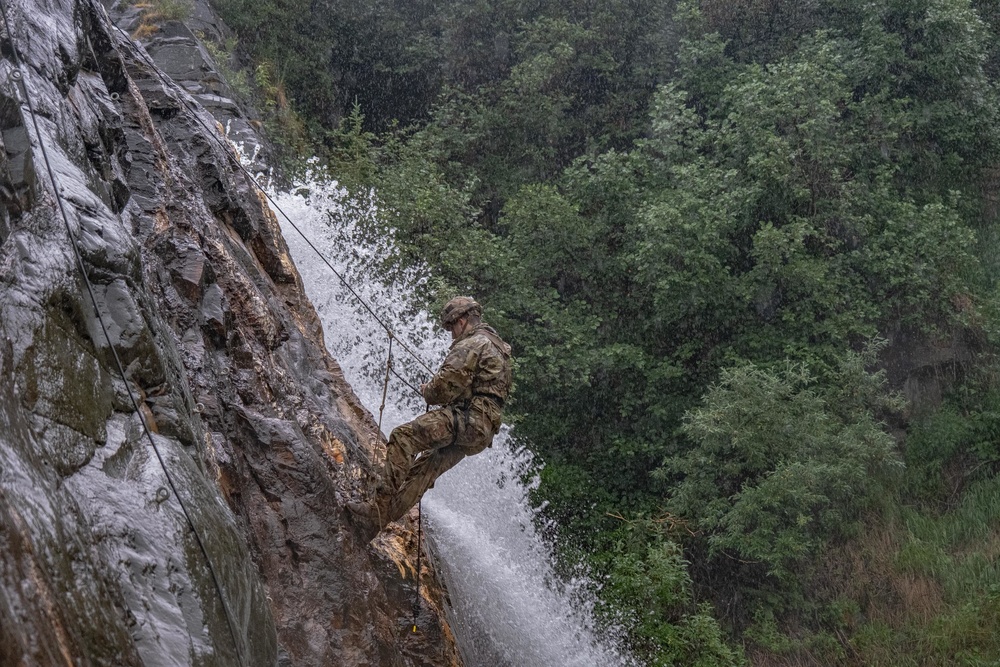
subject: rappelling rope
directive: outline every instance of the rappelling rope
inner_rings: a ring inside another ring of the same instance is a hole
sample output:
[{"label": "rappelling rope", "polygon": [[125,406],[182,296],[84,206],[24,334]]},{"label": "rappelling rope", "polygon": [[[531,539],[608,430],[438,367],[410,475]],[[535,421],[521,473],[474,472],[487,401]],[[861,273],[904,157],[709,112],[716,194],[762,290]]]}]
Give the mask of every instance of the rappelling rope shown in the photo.
[{"label": "rappelling rope", "polygon": [[390,372],[392,371],[392,349],[394,337],[391,333],[389,335],[388,350],[386,366],[386,373],[383,387],[381,403],[379,409],[378,434],[381,434],[381,429],[384,411],[386,403],[387,393],[390,376]]},{"label": "rappelling rope", "polygon": [[418,521],[417,542],[416,549],[417,553],[416,574],[416,593],[414,602],[412,632],[417,633],[417,621],[420,608],[421,593],[420,595],[421,579],[422,531],[422,500],[418,502]]},{"label": "rappelling rope", "polygon": [[[433,376],[434,372],[420,356],[394,334],[391,328],[366,300],[360,295],[341,272],[337,270],[327,258],[273,198],[254,176],[240,161],[232,149],[217,136],[217,131],[206,124],[199,115],[200,109],[193,100],[189,100],[187,91],[174,81],[165,76],[142,48],[136,50],[154,73],[164,84],[173,88],[180,92],[179,98],[192,112],[195,119],[219,145],[256,189],[264,195],[274,209],[279,212],[334,274],[349,292],[368,313],[386,332],[390,339],[395,337],[402,348],[421,366]],[[420,390],[393,370],[392,373],[415,393],[420,394]],[[132,43],[132,39],[127,32],[111,20],[112,25]]]},{"label": "rappelling rope", "polygon": [[77,264],[84,281],[100,325],[113,356],[115,364],[143,430],[150,443],[168,484],[175,497],[203,555],[223,608],[232,638],[239,665],[247,666],[233,616],[219,579],[206,547],[178,491],[171,474],[146,422],[144,415],[131,389],[124,367],[107,329],[90,279],[67,213],[54,171],[51,165],[28,88],[24,67],[14,42],[14,34],[9,20],[5,0],[0,6],[18,77],[12,77],[16,82],[19,78],[39,146],[53,190],[59,211],[64,222]]}]

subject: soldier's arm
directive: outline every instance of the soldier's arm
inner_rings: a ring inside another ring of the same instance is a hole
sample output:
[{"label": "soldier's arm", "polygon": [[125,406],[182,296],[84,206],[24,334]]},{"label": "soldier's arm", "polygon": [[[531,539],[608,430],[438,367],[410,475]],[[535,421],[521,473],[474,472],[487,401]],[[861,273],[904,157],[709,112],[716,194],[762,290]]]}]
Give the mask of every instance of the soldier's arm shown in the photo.
[{"label": "soldier's arm", "polygon": [[441,368],[434,377],[424,388],[423,394],[428,403],[432,405],[445,405],[462,398],[467,398],[472,385],[478,357],[474,349],[467,346],[457,345],[450,351]]}]

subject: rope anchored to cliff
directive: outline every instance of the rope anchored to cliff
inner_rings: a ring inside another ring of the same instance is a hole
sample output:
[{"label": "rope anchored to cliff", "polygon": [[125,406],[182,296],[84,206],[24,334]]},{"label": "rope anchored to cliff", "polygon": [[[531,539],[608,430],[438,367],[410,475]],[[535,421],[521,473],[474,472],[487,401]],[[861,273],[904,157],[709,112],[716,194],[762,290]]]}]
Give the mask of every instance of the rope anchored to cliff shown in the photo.
[{"label": "rope anchored to cliff", "polygon": [[[0,8],[15,67],[10,79],[15,83],[20,83],[36,138],[53,191],[58,209],[63,220],[79,271],[82,276],[99,323],[113,357],[116,368],[128,394],[132,407],[138,415],[143,431],[151,446],[170,489],[173,493],[203,555],[226,618],[233,642],[238,664],[244,667],[250,667],[245,658],[234,618],[220,580],[204,542],[180,494],[165,461],[153,437],[142,410],[132,390],[122,361],[114,345],[99,307],[93,285],[87,272],[78,241],[74,233],[56,177],[50,161],[24,72],[24,67],[14,42],[14,35],[8,15],[6,3],[0,1]],[[156,497],[158,504],[165,501],[168,494],[165,488],[160,488]]]}]

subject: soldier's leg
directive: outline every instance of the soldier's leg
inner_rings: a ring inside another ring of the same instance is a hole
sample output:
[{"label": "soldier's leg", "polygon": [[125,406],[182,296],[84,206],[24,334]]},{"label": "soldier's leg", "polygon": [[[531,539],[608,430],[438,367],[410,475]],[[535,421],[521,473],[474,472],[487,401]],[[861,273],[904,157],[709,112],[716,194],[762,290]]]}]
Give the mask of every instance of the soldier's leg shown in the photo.
[{"label": "soldier's leg", "polygon": [[396,521],[414,506],[428,489],[432,486],[438,477],[461,461],[467,455],[464,449],[454,445],[438,449],[423,456],[412,466],[405,480],[389,504],[386,514],[389,522]]},{"label": "soldier's leg", "polygon": [[384,492],[394,495],[402,486],[407,478],[416,456],[420,452],[449,446],[452,442],[454,430],[454,417],[450,408],[432,410],[393,430],[389,439],[384,474]]},{"label": "soldier's leg", "polygon": [[439,477],[467,456],[478,454],[488,447],[492,441],[494,429],[488,416],[473,411],[462,416],[459,423],[460,431],[456,444],[437,449],[420,457],[412,467],[388,506],[386,514],[390,521],[396,521],[411,508],[434,483]]}]

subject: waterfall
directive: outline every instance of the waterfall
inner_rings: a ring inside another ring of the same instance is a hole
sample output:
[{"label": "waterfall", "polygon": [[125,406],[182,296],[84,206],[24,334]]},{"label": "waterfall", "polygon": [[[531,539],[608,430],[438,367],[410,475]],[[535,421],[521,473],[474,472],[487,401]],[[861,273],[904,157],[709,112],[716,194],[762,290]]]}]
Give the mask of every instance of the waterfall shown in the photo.
[{"label": "waterfall", "polygon": [[[635,664],[608,633],[598,633],[593,618],[593,599],[586,578],[563,582],[553,573],[551,550],[535,530],[534,511],[528,501],[529,486],[522,483],[534,466],[530,453],[516,446],[505,427],[490,450],[465,460],[440,478],[423,503],[429,542],[450,595],[449,617],[467,667],[628,667]],[[430,367],[436,369],[451,343],[447,334],[435,326],[434,317],[416,304],[415,289],[423,279],[419,271],[385,273],[381,260],[394,254],[390,241],[366,241],[364,231],[377,212],[369,203],[352,201],[336,185],[308,177],[287,192],[272,192],[279,208],[291,218],[298,230],[276,212],[307,292],[323,322],[328,347],[363,403],[377,416],[381,402],[388,341],[385,331],[300,236],[299,229],[406,345]],[[424,411],[423,401],[405,384],[392,377],[382,424],[384,432]],[[414,385],[428,379],[427,372],[398,346],[394,347],[394,368]]]}]

